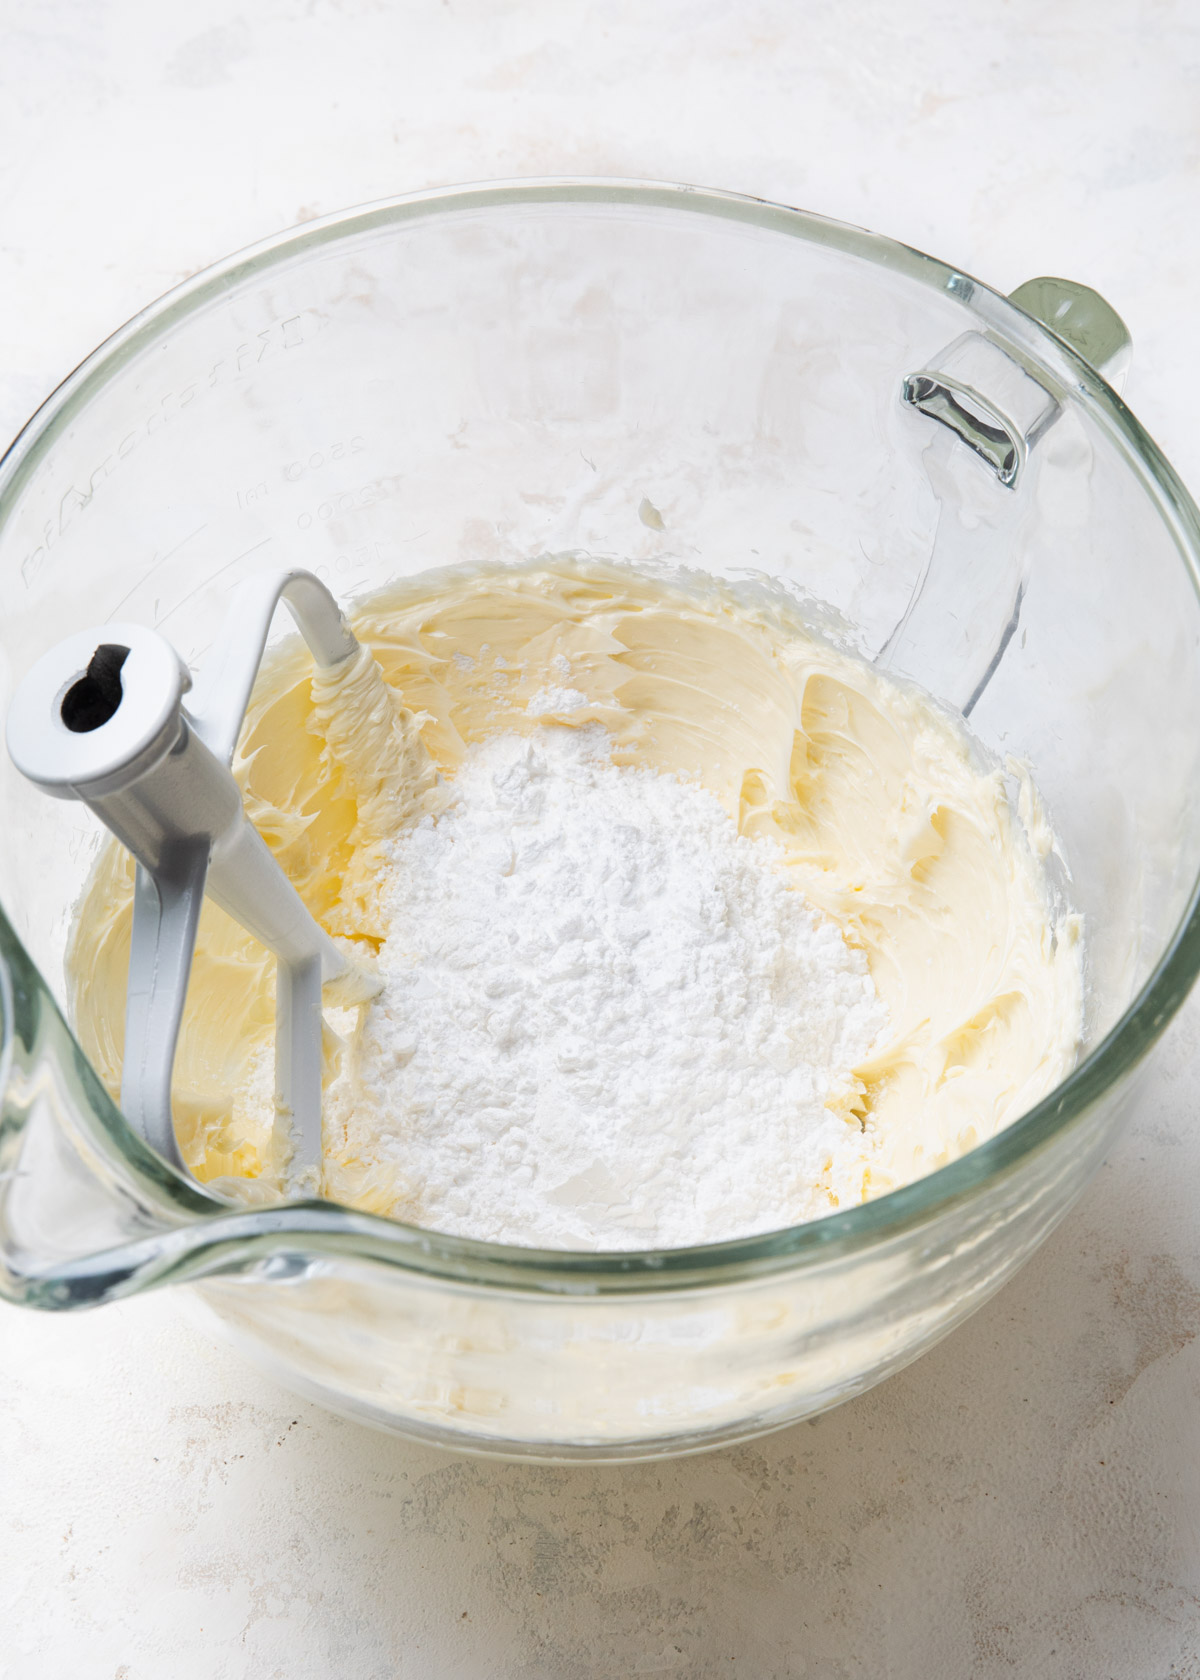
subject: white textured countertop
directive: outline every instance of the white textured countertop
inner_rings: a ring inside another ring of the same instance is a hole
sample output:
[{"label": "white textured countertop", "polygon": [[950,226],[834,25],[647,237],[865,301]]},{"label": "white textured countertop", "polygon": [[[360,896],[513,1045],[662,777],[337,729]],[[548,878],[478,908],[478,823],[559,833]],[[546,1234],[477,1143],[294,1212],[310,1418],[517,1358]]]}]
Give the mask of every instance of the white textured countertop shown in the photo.
[{"label": "white textured countertop", "polygon": [[[11,1680],[552,1680],[653,1675],[840,1680],[1191,1680],[1200,1675],[1200,1098],[1200,1005],[1191,1003],[1160,1050],[1137,1118],[1083,1202],[1014,1285],[917,1366],[845,1408],[751,1446],[660,1466],[560,1470],[459,1460],[370,1433],[289,1398],[197,1329],[171,1293],[68,1320],[0,1310],[0,1678]],[[79,357],[145,301],[225,252],[295,221],[380,195],[460,180],[559,172],[678,178],[777,198],[895,235],[1008,289],[1035,273],[1065,274],[1098,287],[1129,322],[1136,351],[1128,398],[1191,486],[1199,488],[1200,11],[1193,0],[841,0],[594,0],[260,0],[241,11],[221,0],[0,0],[0,435],[8,436]]]}]

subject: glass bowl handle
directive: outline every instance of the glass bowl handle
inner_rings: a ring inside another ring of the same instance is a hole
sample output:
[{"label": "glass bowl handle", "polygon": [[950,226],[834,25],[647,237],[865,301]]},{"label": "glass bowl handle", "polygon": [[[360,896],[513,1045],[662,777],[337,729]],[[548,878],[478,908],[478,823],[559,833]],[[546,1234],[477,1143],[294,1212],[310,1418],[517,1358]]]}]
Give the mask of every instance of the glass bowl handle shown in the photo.
[{"label": "glass bowl handle", "polygon": [[[901,383],[902,401],[936,425],[923,449],[924,467],[941,510],[930,554],[901,617],[879,650],[877,664],[911,678],[970,717],[1018,628],[1027,580],[1028,548],[1022,528],[1029,515],[1025,475],[1031,454],[1062,413],[1059,403],[1032,371],[981,330],[967,331]],[[1119,389],[1130,362],[1130,336],[1122,320],[1099,294],[1082,284],[1045,276],[1024,282],[1009,300],[1086,360],[1108,382]],[[958,458],[964,443],[970,454]]]},{"label": "glass bowl handle", "polygon": [[1131,359],[1131,339],[1126,325],[1109,303],[1095,290],[1080,283],[1055,277],[1043,276],[1025,281],[1010,294],[1009,301],[1062,340],[1088,363],[1118,392],[1122,390]]}]

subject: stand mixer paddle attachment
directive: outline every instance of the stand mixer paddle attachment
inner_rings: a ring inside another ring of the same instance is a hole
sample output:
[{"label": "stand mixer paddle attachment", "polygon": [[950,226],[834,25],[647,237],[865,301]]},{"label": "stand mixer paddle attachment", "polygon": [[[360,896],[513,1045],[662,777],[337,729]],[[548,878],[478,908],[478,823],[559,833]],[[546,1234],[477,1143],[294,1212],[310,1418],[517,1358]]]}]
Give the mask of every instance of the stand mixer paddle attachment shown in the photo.
[{"label": "stand mixer paddle attachment", "polygon": [[127,1119],[154,1149],[177,1167],[183,1167],[172,1119],[171,1080],[204,893],[276,956],[275,1094],[278,1123],[289,1128],[288,1194],[317,1194],[321,1178],[322,1002],[346,1006],[365,1002],[381,990],[381,982],[335,944],[310,913],[247,815],[230,765],[276,606],[285,601],[313,656],[322,686],[334,696],[347,678],[388,711],[390,696],[376,661],[357,641],[329,590],[311,573],[298,570],[247,579],[233,592],[220,640],[195,680],[166,638],[138,624],[112,623],[67,637],[37,662],[16,691],[7,720],[7,747],[17,768],[52,797],[82,800],[137,859],[120,1102]]}]

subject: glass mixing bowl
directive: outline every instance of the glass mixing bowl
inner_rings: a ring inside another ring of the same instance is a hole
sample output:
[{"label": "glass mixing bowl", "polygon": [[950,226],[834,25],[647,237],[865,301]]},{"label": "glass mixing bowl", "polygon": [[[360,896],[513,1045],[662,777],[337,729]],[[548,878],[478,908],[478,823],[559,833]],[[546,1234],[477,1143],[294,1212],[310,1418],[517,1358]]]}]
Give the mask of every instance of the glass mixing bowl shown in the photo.
[{"label": "glass mixing bowl", "polygon": [[465,1449],[557,1459],[630,1458],[690,1450],[779,1426],[845,1399],[913,1358],[997,1290],[1059,1220],[1099,1160],[1131,1100],[1138,1066],[1191,984],[1200,955],[1197,915],[1200,678],[1197,514],[1171,470],[1096,369],[1118,373],[1126,339],[1100,299],[1064,282],[1034,281],[1009,300],[937,261],[854,229],[753,200],[677,187],[580,181],[487,186],[401,199],[308,224],[209,270],[150,307],[87,360],[29,423],[0,468],[0,709],[32,662],[67,632],[114,616],[160,626],[188,661],[202,663],[233,581],[259,569],[304,565],[347,598],[425,568],[568,551],[680,563],[732,579],[755,572],[837,611],[866,653],[966,710],[984,746],[1030,764],[1070,860],[1069,894],[1086,919],[1089,999],[1085,1049],[1076,1072],[1022,1120],[958,1161],[899,1191],[808,1225],[705,1248],[609,1255],[537,1251],[445,1237],[323,1203],[233,1211],[159,1162],[123,1121],[63,1021],[63,955],[68,919],[100,840],[84,807],[48,801],[0,763],[0,1000],[4,1031],[0,1235],[5,1296],[36,1308],[77,1309],[171,1282],[189,1282],[239,1341],[295,1388],[354,1418]]}]

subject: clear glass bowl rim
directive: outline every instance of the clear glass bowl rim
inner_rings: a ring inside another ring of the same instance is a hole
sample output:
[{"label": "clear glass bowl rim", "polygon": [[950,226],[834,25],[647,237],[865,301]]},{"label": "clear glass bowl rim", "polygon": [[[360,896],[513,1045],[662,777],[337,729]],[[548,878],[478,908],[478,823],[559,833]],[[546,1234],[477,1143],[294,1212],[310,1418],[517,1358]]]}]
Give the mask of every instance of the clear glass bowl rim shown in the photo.
[{"label": "clear glass bowl rim", "polygon": [[[1146,1054],[1181,1005],[1200,969],[1200,878],[1196,879],[1183,916],[1144,986],[1112,1029],[1064,1081],[1021,1119],[954,1162],[879,1198],[798,1226],[716,1244],[687,1248],[595,1253],[518,1247],[444,1235],[319,1201],[246,1211],[218,1201],[149,1152],[86,1066],[83,1080],[97,1135],[118,1174],[178,1227],[164,1236],[132,1243],[55,1271],[101,1299],[158,1283],[235,1270],[293,1253],[353,1259],[503,1291],[595,1295],[711,1287],[849,1257],[900,1237],[1006,1179],[1088,1113]],[[1011,350],[1031,364],[1051,392],[1080,402],[1142,485],[1172,535],[1194,589],[1200,597],[1200,514],[1175,472],[1115,392],[1064,341],[985,284],[909,246],[829,218],[745,195],[675,183],[609,178],[558,177],[475,183],[401,195],[341,211],[267,238],[207,268],[146,307],[93,351],[36,411],[0,460],[0,531],[24,483],[90,398],[147,346],[219,294],[303,252],[380,228],[465,210],[539,204],[628,206],[715,217],[831,248],[894,271],[970,306]],[[40,977],[0,908],[5,943],[27,989],[41,989]],[[12,1035],[11,1011],[5,1010],[5,1037]]]}]

